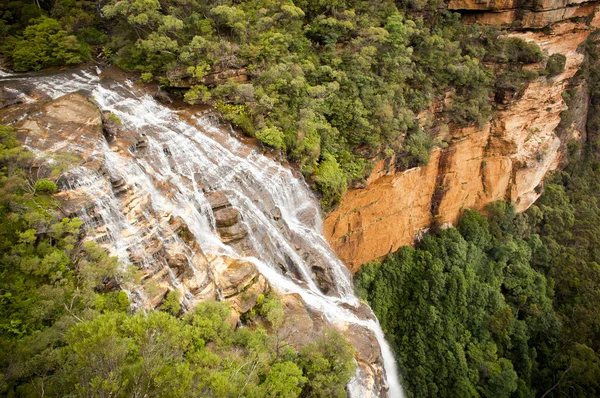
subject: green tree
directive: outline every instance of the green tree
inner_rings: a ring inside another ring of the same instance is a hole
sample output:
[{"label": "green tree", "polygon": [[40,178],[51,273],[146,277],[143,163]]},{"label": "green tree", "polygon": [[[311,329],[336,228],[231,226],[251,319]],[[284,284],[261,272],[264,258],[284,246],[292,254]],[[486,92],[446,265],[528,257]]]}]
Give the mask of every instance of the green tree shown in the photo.
[{"label": "green tree", "polygon": [[76,64],[80,63],[90,58],[90,51],[86,46],[78,41],[76,37],[67,33],[61,26],[57,20],[50,18],[42,17],[31,22],[35,23],[25,29],[22,40],[15,39],[8,42],[6,48],[9,57],[16,71],[38,70],[45,67],[54,66]]}]

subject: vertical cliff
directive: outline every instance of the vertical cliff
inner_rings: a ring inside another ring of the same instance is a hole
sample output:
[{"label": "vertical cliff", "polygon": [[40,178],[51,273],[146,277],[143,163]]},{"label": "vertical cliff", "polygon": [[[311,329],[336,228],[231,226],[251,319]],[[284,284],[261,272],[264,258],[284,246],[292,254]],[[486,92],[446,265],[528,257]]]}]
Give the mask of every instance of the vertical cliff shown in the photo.
[{"label": "vertical cliff", "polygon": [[[524,89],[510,95],[496,94],[494,115],[485,126],[441,129],[435,133],[448,147],[435,149],[427,166],[400,171],[395,169],[395,158],[377,161],[365,188],[348,190],[337,209],[325,219],[325,234],[333,248],[350,269],[355,271],[363,264],[397,250],[400,246],[412,243],[416,235],[434,222],[443,224],[456,222],[463,208],[481,209],[497,199],[515,202],[518,212],[526,209],[541,195],[544,176],[564,163],[568,141],[584,140],[589,96],[585,79],[573,79],[586,58],[583,44],[591,32],[600,26],[600,18],[596,16],[597,5],[591,3],[579,4],[545,2],[541,4],[518,6],[509,2],[477,2],[456,0],[449,3],[451,9],[468,11],[465,19],[476,22],[518,27],[506,34],[538,44],[546,57],[562,53],[566,58],[565,70],[554,76],[541,76],[530,82]],[[543,70],[544,62],[526,67],[535,70]],[[565,102],[568,90],[570,109]],[[564,118],[568,109],[568,121]]]}]

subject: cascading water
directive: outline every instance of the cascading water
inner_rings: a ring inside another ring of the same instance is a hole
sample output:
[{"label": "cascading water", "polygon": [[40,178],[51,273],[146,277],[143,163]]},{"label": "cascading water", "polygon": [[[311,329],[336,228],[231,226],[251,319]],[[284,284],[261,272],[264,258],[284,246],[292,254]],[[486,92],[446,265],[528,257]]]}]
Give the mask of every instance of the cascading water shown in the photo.
[{"label": "cascading water", "polygon": [[[93,72],[88,69],[70,73],[21,77],[16,75],[1,74],[0,80],[13,81],[23,79],[20,83],[40,91],[54,99],[71,92],[82,92],[94,101],[102,111],[108,111],[117,116],[124,128],[144,137],[144,153],[116,151],[105,139],[95,145],[93,157],[102,158],[106,169],[101,172],[87,167],[79,167],[70,171],[66,184],[68,188],[85,192],[86,196],[93,199],[93,215],[83,211],[78,214],[85,222],[87,228],[96,230],[96,240],[102,243],[127,266],[133,258],[143,258],[142,266],[152,267],[152,262],[157,261],[144,243],[151,236],[162,243],[169,242],[183,247],[187,244],[157,220],[156,214],[165,214],[183,220],[203,252],[251,261],[271,285],[282,293],[297,293],[307,305],[320,312],[333,324],[358,325],[370,330],[374,334],[381,349],[389,396],[401,398],[402,394],[392,353],[374,316],[361,318],[352,309],[360,304],[353,291],[349,272],[331,250],[321,234],[322,223],[316,201],[302,179],[295,177],[291,171],[241,142],[209,112],[189,117],[158,103],[150,96],[136,88],[129,82],[122,84],[109,78],[103,78],[100,69]],[[239,212],[243,226],[248,235],[246,247],[224,244],[216,229],[215,220],[205,192],[224,192],[229,203]],[[124,186],[135,192],[136,201],[147,201],[149,206],[136,206],[137,202],[124,204],[114,191],[114,185]],[[148,221],[148,227],[141,229],[125,216],[124,206],[138,209],[138,217]],[[361,384],[360,368],[349,387],[351,395],[357,397],[368,395]],[[143,300],[143,292],[130,292],[133,300]],[[174,285],[178,283],[176,274],[169,272]],[[193,305],[192,298],[186,296],[184,304]],[[317,275],[325,275],[327,289]]]}]

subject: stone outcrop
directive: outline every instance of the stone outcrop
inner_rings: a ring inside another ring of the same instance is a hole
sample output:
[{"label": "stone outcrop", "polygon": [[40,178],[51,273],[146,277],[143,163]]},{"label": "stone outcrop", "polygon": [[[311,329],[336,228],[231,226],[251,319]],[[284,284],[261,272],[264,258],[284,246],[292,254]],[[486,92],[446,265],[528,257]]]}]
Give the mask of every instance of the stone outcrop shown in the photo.
[{"label": "stone outcrop", "polygon": [[[428,165],[397,172],[394,158],[377,161],[364,189],[351,189],[345,194],[338,208],[327,216],[324,225],[325,235],[338,255],[352,271],[356,271],[362,264],[380,258],[404,245],[412,244],[416,236],[434,222],[441,224],[454,224],[464,208],[482,209],[492,201],[507,200],[515,203],[518,211],[526,210],[541,194],[543,179],[546,173],[557,168],[563,160],[567,141],[585,139],[585,122],[587,118],[587,86],[584,81],[576,87],[570,87],[578,99],[571,102],[570,124],[559,131],[557,127],[561,121],[561,113],[567,109],[562,94],[584,60],[585,54],[579,49],[591,31],[599,26],[599,18],[594,18],[589,25],[582,21],[566,21],[553,24],[550,32],[518,32],[510,35],[537,43],[546,56],[559,52],[567,57],[566,67],[563,73],[552,78],[540,77],[529,84],[522,94],[502,105],[498,105],[493,119],[483,127],[450,128],[449,132],[439,133],[438,138],[448,143],[447,148],[434,150]],[[543,64],[533,66],[541,70]]]},{"label": "stone outcrop", "polygon": [[17,131],[18,138],[28,145],[41,151],[50,151],[54,153],[64,152],[76,157],[81,161],[91,160],[96,143],[102,138],[102,121],[100,113],[96,106],[83,96],[73,93],[62,97],[56,100],[41,105],[34,109],[25,108],[32,116],[26,117],[14,126]]},{"label": "stone outcrop", "polygon": [[594,13],[597,2],[582,0],[544,0],[540,1],[526,0],[501,0],[497,1],[491,0],[449,0],[448,5],[449,10],[465,12],[464,21],[469,22],[476,22],[481,24],[515,28],[542,28],[557,22],[564,21],[574,18],[586,18]]}]

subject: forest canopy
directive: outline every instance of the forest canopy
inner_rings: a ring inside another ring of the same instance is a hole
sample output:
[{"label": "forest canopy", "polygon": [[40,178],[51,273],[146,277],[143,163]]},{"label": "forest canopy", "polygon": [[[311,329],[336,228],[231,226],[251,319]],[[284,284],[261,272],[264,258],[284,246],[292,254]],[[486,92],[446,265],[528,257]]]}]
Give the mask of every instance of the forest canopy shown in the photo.
[{"label": "forest canopy", "polygon": [[600,311],[598,304],[600,297],[600,164],[590,152],[547,180],[543,196],[526,213],[516,215],[513,206],[500,201],[487,209],[487,218],[475,211],[466,211],[457,226],[426,237],[415,248],[405,247],[380,262],[365,265],[356,277],[356,290],[370,303],[394,349],[409,396],[507,397],[511,396],[590,397],[600,395]]},{"label": "forest canopy", "polygon": [[[583,145],[577,141],[567,144],[568,166],[546,177],[542,196],[525,213],[517,214],[513,205],[501,201],[491,204],[482,215],[476,211],[465,211],[457,226],[427,236],[413,248],[404,247],[381,262],[374,262],[363,267],[355,279],[358,295],[369,302],[394,350],[408,396],[532,397],[591,397],[600,395],[600,193],[600,56],[597,32],[584,43],[587,57],[579,72],[570,83],[575,86],[584,79],[590,83],[590,105],[586,128],[587,140]],[[571,112],[564,111],[559,129],[572,122]],[[561,67],[563,60],[559,55],[550,64],[551,71]]]},{"label": "forest canopy", "polygon": [[[522,72],[522,64],[540,61],[543,57],[538,47],[515,38],[503,39],[493,29],[463,24],[458,14],[447,11],[443,2],[410,2],[347,0],[333,2],[254,0],[245,1],[151,0],[59,0],[51,2],[40,1],[41,9],[26,1],[13,1],[0,5],[0,37],[7,40],[2,49],[13,69],[21,71],[81,62],[90,58],[92,48],[99,55],[125,69],[139,72],[142,81],[158,81],[163,88],[184,96],[189,103],[205,102],[213,105],[232,124],[272,148],[283,150],[322,194],[322,204],[326,210],[335,205],[349,184],[363,180],[370,170],[372,158],[396,155],[396,166],[401,169],[427,163],[433,145],[433,117],[417,118],[418,113],[441,106],[435,124],[451,123],[462,126],[484,122],[491,114],[491,101],[496,85],[516,90],[536,72]],[[484,63],[490,61],[506,64],[505,73],[496,78]],[[552,63],[549,75],[560,69],[560,59]]]}]

